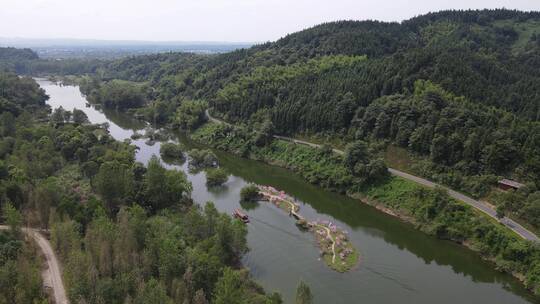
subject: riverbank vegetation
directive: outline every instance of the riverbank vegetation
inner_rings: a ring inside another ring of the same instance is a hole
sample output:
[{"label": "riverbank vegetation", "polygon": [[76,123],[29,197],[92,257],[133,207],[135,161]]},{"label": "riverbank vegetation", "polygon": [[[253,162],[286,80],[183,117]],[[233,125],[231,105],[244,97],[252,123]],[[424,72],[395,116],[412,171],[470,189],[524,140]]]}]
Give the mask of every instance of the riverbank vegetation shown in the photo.
[{"label": "riverbank vegetation", "polygon": [[[23,224],[32,227],[50,229],[52,244],[62,263],[63,276],[71,302],[99,303],[182,303],[196,301],[219,303],[223,290],[236,289],[235,302],[281,303],[279,295],[267,296],[261,288],[251,280],[248,274],[238,268],[240,258],[246,251],[246,227],[229,216],[218,212],[210,201],[204,208],[193,205],[191,197],[191,184],[183,172],[165,169],[155,156],[151,159],[147,167],[134,161],[135,148],[126,143],[115,141],[101,125],[77,124],[65,119],[60,124],[47,115],[50,109],[44,103],[46,96],[31,79],[0,74],[0,91],[13,113],[7,110],[2,113],[0,140],[0,202],[3,207],[2,216],[10,214],[8,206],[24,215]],[[10,296],[9,303],[34,303],[42,295],[37,254],[23,242],[9,235],[10,232],[0,232],[2,255],[7,258],[1,260],[2,278],[9,278],[1,287],[3,296]],[[21,96],[28,96],[22,101],[17,100]]]},{"label": "riverbank vegetation", "polygon": [[259,193],[259,188],[255,185],[253,183],[242,188],[240,192],[240,198],[241,202],[253,202],[257,201],[262,197]]},{"label": "riverbank vegetation", "polygon": [[220,168],[209,168],[205,170],[206,176],[206,184],[211,187],[221,186],[228,181],[228,174],[224,169]]},{"label": "riverbank vegetation", "polygon": [[119,110],[125,110],[135,108],[140,108],[146,104],[150,93],[147,85],[139,83],[135,83],[121,80],[114,80],[103,82],[86,77],[81,79],[79,86],[81,91],[91,103],[100,104],[107,108]]},{"label": "riverbank vegetation", "polygon": [[215,168],[219,166],[219,162],[216,155],[212,151],[208,149],[193,149],[188,152],[189,158],[189,162],[190,166],[194,169],[199,170],[207,168]]},{"label": "riverbank vegetation", "polygon": [[[310,182],[331,190],[347,194],[353,197],[361,198],[374,205],[380,204],[405,220],[413,223],[421,230],[442,239],[447,239],[466,245],[497,265],[498,269],[513,274],[535,293],[540,293],[540,248],[534,243],[526,241],[464,204],[460,203],[449,197],[445,191],[427,189],[408,181],[395,177],[386,177],[372,184],[356,176],[347,168],[349,155],[342,156],[319,149],[283,141],[275,140],[266,146],[260,147],[249,143],[257,136],[256,132],[250,132],[240,127],[233,127],[220,124],[207,124],[195,132],[191,137],[220,149],[294,170]],[[324,179],[317,178],[324,173]]]},{"label": "riverbank vegetation", "polygon": [[184,153],[181,145],[173,143],[162,143],[160,147],[160,154],[163,159],[170,162],[178,163],[182,163],[185,159]]}]

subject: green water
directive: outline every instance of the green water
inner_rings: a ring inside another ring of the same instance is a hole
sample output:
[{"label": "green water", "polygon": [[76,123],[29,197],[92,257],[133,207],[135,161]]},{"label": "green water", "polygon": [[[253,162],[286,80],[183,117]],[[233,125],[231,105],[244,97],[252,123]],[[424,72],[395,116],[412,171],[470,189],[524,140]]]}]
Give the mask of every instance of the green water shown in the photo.
[{"label": "green water", "polygon": [[[495,271],[492,265],[482,260],[474,253],[456,244],[435,239],[417,231],[411,226],[352,199],[322,190],[307,183],[290,171],[216,151],[221,164],[232,175],[223,187],[211,189],[206,188],[204,173],[192,174],[187,171],[187,164],[169,167],[184,170],[193,184],[193,198],[199,205],[212,200],[220,211],[230,213],[236,208],[243,207],[250,217],[248,240],[250,251],[243,259],[244,265],[249,268],[254,278],[268,291],[276,290],[282,293],[286,303],[293,303],[295,287],[301,278],[311,286],[316,303],[502,303],[538,303],[538,299],[532,297],[513,277]],[[360,264],[353,271],[343,274],[332,271],[319,258],[319,253],[311,234],[298,230],[293,221],[282,211],[268,204],[263,203],[239,206],[239,190],[249,182],[270,185],[285,191],[301,201],[301,214],[310,219],[325,219],[331,221],[349,232],[349,238],[360,251]],[[85,106],[86,101],[76,87],[62,87],[43,80],[38,81],[50,96],[49,104],[53,107],[62,106],[67,109],[76,107],[85,111],[93,123],[109,122],[111,135],[120,140],[128,139],[134,131],[143,129],[147,125],[121,113],[96,110]],[[136,160],[146,163],[153,154],[159,155],[160,142],[148,146],[143,139],[132,142],[139,147]],[[198,146],[181,135],[176,135],[173,140],[180,142],[187,148]]]}]

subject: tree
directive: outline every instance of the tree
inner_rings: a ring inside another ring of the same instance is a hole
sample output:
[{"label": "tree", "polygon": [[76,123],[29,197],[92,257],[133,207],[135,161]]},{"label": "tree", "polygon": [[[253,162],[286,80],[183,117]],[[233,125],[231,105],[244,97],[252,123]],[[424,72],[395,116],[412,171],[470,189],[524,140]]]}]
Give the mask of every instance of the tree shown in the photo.
[{"label": "tree", "polygon": [[351,171],[353,171],[358,162],[363,163],[367,161],[368,157],[367,144],[362,141],[356,141],[346,146],[345,150],[344,159],[344,165]]},{"label": "tree", "polygon": [[50,117],[50,120],[53,125],[56,126],[63,124],[65,121],[65,113],[66,111],[60,106],[54,110]]},{"label": "tree", "polygon": [[505,204],[498,204],[496,208],[496,217],[500,220],[504,218],[505,216],[506,211],[506,207]]},{"label": "tree", "polygon": [[154,155],[149,161],[147,170],[144,177],[144,196],[150,210],[153,212],[166,208],[171,207],[179,203],[187,196],[191,193],[191,185],[182,171],[172,170],[166,170],[161,164],[158,158]]},{"label": "tree", "polygon": [[213,297],[213,304],[239,304],[244,303],[244,293],[245,287],[241,278],[239,272],[233,270],[228,267],[224,269],[223,274],[219,279],[216,284]]},{"label": "tree", "polygon": [[212,168],[206,170],[206,184],[209,186],[220,186],[225,183],[228,179],[228,175],[226,171],[220,168]]},{"label": "tree", "polygon": [[143,286],[139,291],[135,299],[134,304],[173,304],[172,300],[168,297],[165,288],[156,279],[152,278],[147,282]]},{"label": "tree", "polygon": [[193,301],[193,304],[208,304],[208,302],[205,295],[204,291],[201,289],[199,289],[195,294]]},{"label": "tree", "polygon": [[116,211],[118,204],[132,194],[133,188],[133,175],[131,170],[125,165],[115,160],[116,161],[109,161],[102,164],[97,174],[94,178],[93,183],[98,193],[101,194],[109,206],[109,211]]},{"label": "tree", "polygon": [[274,125],[270,119],[266,119],[262,124],[260,130],[257,134],[255,138],[255,144],[258,146],[264,146],[271,142],[273,140],[274,132],[275,134],[275,129]]},{"label": "tree", "polygon": [[9,202],[5,202],[2,208],[2,215],[4,220],[11,230],[18,233],[20,230],[22,223],[22,216],[18,210],[8,201]]},{"label": "tree", "polygon": [[205,111],[208,105],[204,102],[198,101],[192,101],[186,100],[181,103],[176,112],[175,122],[181,129],[190,130],[195,129],[201,125],[206,122],[206,118]]},{"label": "tree", "polygon": [[3,112],[0,116],[0,134],[4,137],[10,136],[14,136],[16,131],[16,123],[15,118],[13,114],[9,112]]},{"label": "tree", "polygon": [[296,291],[296,304],[312,304],[313,302],[313,296],[311,292],[310,288],[307,284],[302,281],[300,281]]},{"label": "tree", "polygon": [[74,124],[81,125],[89,122],[88,118],[85,112],[81,110],[75,108],[73,111],[72,117],[73,121]]},{"label": "tree", "polygon": [[217,167],[219,164],[217,157],[211,150],[205,149],[204,150],[192,149],[189,153],[190,161],[190,165],[191,167],[199,169],[213,167]]},{"label": "tree", "polygon": [[172,143],[163,143],[160,148],[160,153],[162,157],[165,157],[175,159],[183,159],[184,157],[181,145]]}]

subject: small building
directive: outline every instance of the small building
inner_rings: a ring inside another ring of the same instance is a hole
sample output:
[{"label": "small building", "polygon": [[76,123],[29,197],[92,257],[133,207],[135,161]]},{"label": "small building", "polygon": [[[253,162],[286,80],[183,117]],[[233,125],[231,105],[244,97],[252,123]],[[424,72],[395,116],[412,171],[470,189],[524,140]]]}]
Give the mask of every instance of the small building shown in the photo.
[{"label": "small building", "polygon": [[520,188],[525,186],[525,185],[515,181],[507,179],[503,179],[498,181],[498,187],[503,190],[507,191],[508,190],[516,190]]}]

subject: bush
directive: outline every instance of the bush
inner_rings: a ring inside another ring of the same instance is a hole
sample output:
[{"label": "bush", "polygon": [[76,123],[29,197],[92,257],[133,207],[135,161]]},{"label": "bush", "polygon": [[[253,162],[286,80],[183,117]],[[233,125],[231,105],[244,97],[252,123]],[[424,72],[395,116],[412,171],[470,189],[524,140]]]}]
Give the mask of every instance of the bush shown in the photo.
[{"label": "bush", "polygon": [[169,143],[165,143],[161,145],[160,152],[161,156],[165,158],[182,159],[184,158],[183,152],[181,147],[179,144]]},{"label": "bush", "polygon": [[205,183],[209,186],[220,186],[224,184],[228,179],[228,175],[225,170],[224,170],[220,168],[212,168],[214,169],[210,169],[206,170],[206,176],[207,182]]},{"label": "bush", "polygon": [[257,186],[251,184],[247,186],[246,186],[241,189],[240,196],[242,202],[257,201],[260,197],[259,190]]},{"label": "bush", "polygon": [[189,152],[190,160],[190,165],[195,168],[205,168],[216,167],[219,165],[217,157],[211,150],[206,150],[208,149],[202,150],[194,149]]}]

